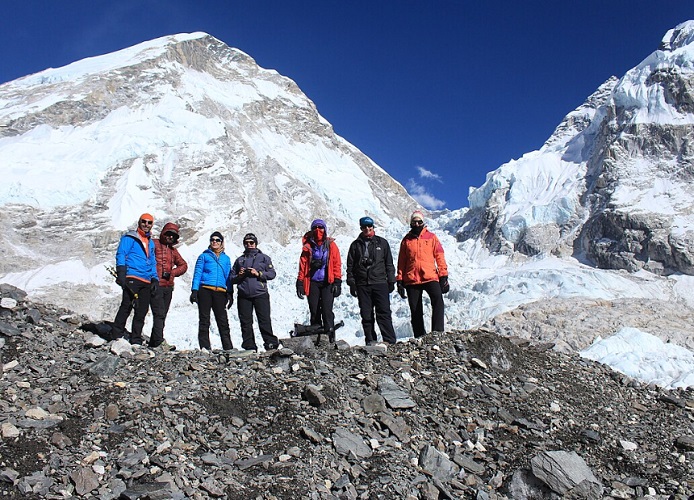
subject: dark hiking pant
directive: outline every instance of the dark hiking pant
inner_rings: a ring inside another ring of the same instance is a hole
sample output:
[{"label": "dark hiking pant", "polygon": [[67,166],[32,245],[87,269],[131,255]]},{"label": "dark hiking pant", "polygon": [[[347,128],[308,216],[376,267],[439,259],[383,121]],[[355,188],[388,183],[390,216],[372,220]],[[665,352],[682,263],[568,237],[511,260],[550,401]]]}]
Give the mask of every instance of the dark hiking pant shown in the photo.
[{"label": "dark hiking pant", "polygon": [[326,331],[334,328],[334,321],[333,304],[334,298],[331,291],[331,285],[323,282],[311,281],[309,290],[308,301],[310,313],[310,321],[311,325],[322,325]]},{"label": "dark hiking pant", "polygon": [[409,305],[411,312],[411,323],[414,335],[417,338],[426,334],[423,317],[423,303],[422,299],[423,293],[425,290],[430,299],[432,310],[432,331],[444,332],[444,304],[443,297],[440,285],[438,281],[433,281],[422,284],[406,286],[407,296]]},{"label": "dark hiking pant", "polygon": [[142,332],[146,315],[149,309],[151,296],[150,287],[150,283],[143,282],[139,280],[128,278],[126,284],[130,291],[130,293],[124,286],[123,291],[122,300],[114,321],[113,326],[114,334],[121,338],[124,334],[125,328],[127,320],[133,308],[133,294],[137,294],[138,297],[134,305],[135,310],[131,328],[130,344],[143,344]]},{"label": "dark hiking pant", "polygon": [[396,342],[396,338],[392,322],[388,285],[386,282],[381,284],[365,285],[357,285],[357,295],[362,321],[362,325],[366,342],[375,342],[377,338],[374,325],[375,321],[378,325],[383,341],[392,344]]},{"label": "dark hiking pant", "polygon": [[168,313],[173,293],[173,287],[160,287],[155,295],[151,299],[151,308],[153,316],[153,326],[149,342],[149,347],[156,347],[162,344],[164,340],[164,330],[166,317]]},{"label": "dark hiking pant", "polygon": [[253,328],[253,310],[255,309],[258,325],[264,344],[265,350],[276,348],[279,344],[277,337],[273,334],[270,311],[270,295],[266,293],[257,297],[249,298],[238,296],[237,303],[238,314],[240,322],[242,338],[242,348],[246,350],[257,350]]},{"label": "dark hiking pant", "polygon": [[231,340],[227,313],[226,309],[227,295],[225,291],[215,291],[201,287],[198,292],[198,302],[199,322],[198,335],[199,345],[201,349],[211,349],[209,333],[210,323],[210,310],[214,313],[215,318],[224,351],[233,348]]}]

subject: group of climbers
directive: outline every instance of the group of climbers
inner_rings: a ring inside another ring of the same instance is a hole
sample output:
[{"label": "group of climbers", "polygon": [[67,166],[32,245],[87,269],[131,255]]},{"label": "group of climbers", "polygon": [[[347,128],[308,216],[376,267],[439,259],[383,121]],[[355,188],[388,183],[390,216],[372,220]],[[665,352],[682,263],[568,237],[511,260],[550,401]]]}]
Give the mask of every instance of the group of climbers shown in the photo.
[{"label": "group of climbers", "polygon": [[[432,309],[432,332],[444,331],[444,308],[443,295],[449,291],[448,272],[443,248],[436,235],[427,229],[422,212],[417,210],[410,216],[410,230],[401,241],[396,269],[388,241],[375,234],[374,220],[369,216],[359,219],[360,233],[349,247],[346,266],[346,281],[350,294],[358,299],[366,345],[377,343],[376,324],[385,343],[393,344],[397,341],[391,317],[390,295],[396,288],[400,296],[408,300],[414,337],[425,336],[423,301],[423,291],[429,296]],[[209,333],[211,314],[213,312],[224,351],[233,349],[227,312],[234,302],[233,285],[237,287],[238,294],[237,306],[244,350],[257,351],[253,323],[254,309],[265,350],[279,348],[279,340],[273,333],[270,315],[270,300],[267,282],[277,276],[271,259],[258,248],[258,238],[251,232],[243,237],[244,253],[233,262],[224,252],[224,237],[218,230],[211,234],[208,248],[196,259],[190,301],[198,306],[198,342],[201,349],[211,349]],[[143,344],[142,331],[147,311],[151,308],[153,315],[153,327],[148,347],[167,346],[163,332],[173,292],[174,278],[185,273],[188,266],[175,247],[179,237],[179,226],[170,222],[164,225],[159,239],[152,239],[153,216],[147,213],[139,217],[137,230],[127,232],[122,236],[116,255],[117,282],[123,287],[122,300],[113,325],[116,334],[123,334],[130,312],[135,309],[130,340],[131,344]],[[342,293],[342,264],[340,252],[334,238],[328,236],[327,224],[321,219],[315,219],[303,237],[296,288],[297,297],[308,300],[311,326],[320,326],[333,343],[335,339],[334,299]]]}]

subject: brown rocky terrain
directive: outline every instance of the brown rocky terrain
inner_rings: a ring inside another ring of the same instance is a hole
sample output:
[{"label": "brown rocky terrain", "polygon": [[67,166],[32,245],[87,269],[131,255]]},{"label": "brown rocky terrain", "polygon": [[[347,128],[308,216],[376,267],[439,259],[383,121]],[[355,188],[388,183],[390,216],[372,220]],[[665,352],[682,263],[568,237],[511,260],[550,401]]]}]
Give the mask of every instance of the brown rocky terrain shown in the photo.
[{"label": "brown rocky terrain", "polygon": [[309,498],[313,499],[562,498],[690,498],[694,491],[694,391],[667,391],[632,380],[602,365],[517,337],[502,337],[486,331],[454,331],[384,347],[350,347],[344,343],[315,345],[314,337],[284,339],[280,351],[260,354],[135,349],[122,339],[109,342],[79,328],[87,319],[52,305],[32,303],[20,290],[0,285],[0,353],[2,367],[0,413],[0,497],[5,498],[221,498],[240,499]]}]

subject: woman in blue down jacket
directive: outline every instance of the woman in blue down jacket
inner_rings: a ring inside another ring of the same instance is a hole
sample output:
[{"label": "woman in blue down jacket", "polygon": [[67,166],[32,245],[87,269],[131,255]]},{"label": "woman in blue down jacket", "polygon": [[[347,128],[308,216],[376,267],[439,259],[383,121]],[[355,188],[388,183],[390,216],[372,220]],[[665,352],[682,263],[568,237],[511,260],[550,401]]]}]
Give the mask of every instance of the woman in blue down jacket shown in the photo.
[{"label": "woman in blue down jacket", "polygon": [[213,311],[221,339],[223,350],[229,350],[233,348],[226,309],[230,308],[233,303],[233,297],[231,287],[228,282],[231,268],[230,258],[224,253],[223,238],[221,232],[215,231],[210,237],[210,246],[198,258],[196,262],[190,298],[190,303],[198,303],[199,319],[198,337],[200,349],[211,349],[209,333],[210,321],[210,310]]}]

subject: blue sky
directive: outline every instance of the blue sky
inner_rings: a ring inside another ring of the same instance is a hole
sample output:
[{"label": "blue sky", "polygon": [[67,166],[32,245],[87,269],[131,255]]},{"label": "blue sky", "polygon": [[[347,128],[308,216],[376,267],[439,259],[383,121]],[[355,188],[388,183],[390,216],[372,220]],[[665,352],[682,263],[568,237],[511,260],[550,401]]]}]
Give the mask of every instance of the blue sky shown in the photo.
[{"label": "blue sky", "polygon": [[468,187],[482,185],[488,172],[541,146],[561,120],[612,75],[620,77],[656,49],[666,30],[694,17],[692,3],[680,0],[492,1],[276,0],[124,0],[114,2],[75,0],[60,2],[26,0],[6,3],[0,21],[0,83],[51,67],[59,67],[83,58],[111,52],[160,36],[184,32],[204,31],[252,56],[262,67],[274,69],[295,81],[339,134],[367,154],[429,208],[459,208],[467,205]]}]

